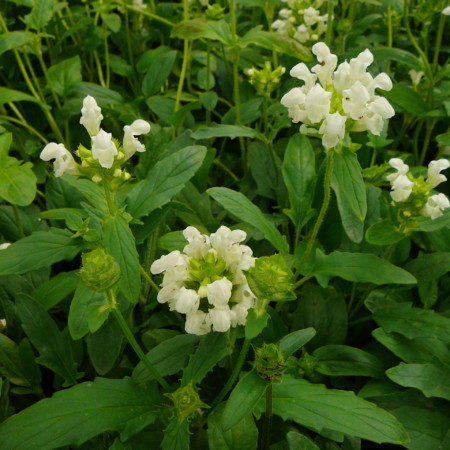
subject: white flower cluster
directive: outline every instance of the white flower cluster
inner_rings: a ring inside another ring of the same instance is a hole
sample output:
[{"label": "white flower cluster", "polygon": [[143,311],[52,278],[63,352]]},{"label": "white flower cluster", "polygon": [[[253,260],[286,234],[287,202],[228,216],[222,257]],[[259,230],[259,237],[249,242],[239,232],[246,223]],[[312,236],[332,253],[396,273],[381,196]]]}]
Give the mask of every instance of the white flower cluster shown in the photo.
[{"label": "white flower cluster", "polygon": [[319,40],[320,36],[326,32],[327,26],[327,14],[321,15],[319,9],[324,0],[314,0],[310,1],[298,0],[281,0],[287,4],[288,8],[284,8],[279,11],[279,19],[272,23],[271,27],[276,30],[280,34],[293,37],[302,43],[309,41],[315,41]]},{"label": "white flower cluster", "polygon": [[183,252],[174,251],[155,261],[150,268],[152,274],[164,274],[160,289],[157,298],[160,303],[168,303],[170,309],[186,315],[185,329],[187,333],[201,335],[211,331],[211,326],[214,331],[225,332],[231,327],[245,324],[248,310],[254,306],[255,298],[242,271],[254,266],[256,260],[252,255],[252,251],[248,246],[239,244],[246,239],[246,232],[239,230],[232,230],[222,225],[217,231],[209,236],[202,234],[194,227],[188,227],[182,232],[189,243],[184,247]]},{"label": "white flower cluster", "polygon": [[423,184],[418,180],[414,179],[409,173],[409,166],[403,162],[400,158],[391,158],[388,163],[397,171],[387,176],[386,179],[390,182],[392,189],[390,194],[395,203],[405,202],[409,199],[415,188],[419,192],[423,191],[428,198],[422,209],[421,214],[432,219],[434,219],[442,215],[444,210],[450,207],[450,200],[442,193],[429,195],[430,191],[443,182],[448,179],[440,172],[450,167],[450,161],[446,159],[442,159],[430,162],[428,168],[428,176]]},{"label": "white flower cluster", "polygon": [[[91,138],[92,158],[98,161],[101,167],[108,169],[112,168],[115,158],[119,153],[118,149],[112,138],[112,134],[104,131],[100,127],[103,117],[101,110],[96,101],[91,95],[84,98],[81,113],[80,123],[85,127]],[[40,158],[47,161],[54,159],[54,164],[55,176],[59,177],[66,173],[79,176],[80,172],[74,159],[71,153],[66,149],[64,145],[51,142],[42,150]],[[135,152],[141,152],[145,151],[145,146],[138,141],[137,136],[150,132],[150,124],[142,119],[137,119],[130,125],[124,126],[123,153],[121,156],[124,161],[128,160]]]},{"label": "white flower cluster", "polygon": [[302,122],[317,127],[319,132],[322,136],[322,145],[328,149],[334,147],[344,138],[346,131],[369,131],[379,136],[383,128],[384,120],[394,116],[394,110],[386,99],[375,94],[375,89],[380,88],[387,91],[392,89],[392,83],[387,73],[380,73],[374,79],[366,70],[373,61],[373,54],[367,49],[356,57],[337,66],[337,56],[332,54],[325,43],[319,42],[312,47],[312,51],[317,57],[319,63],[310,70],[303,62],[291,68],[290,75],[304,81],[304,86],[292,89],[282,97],[281,103],[288,108],[289,116],[294,123]]}]

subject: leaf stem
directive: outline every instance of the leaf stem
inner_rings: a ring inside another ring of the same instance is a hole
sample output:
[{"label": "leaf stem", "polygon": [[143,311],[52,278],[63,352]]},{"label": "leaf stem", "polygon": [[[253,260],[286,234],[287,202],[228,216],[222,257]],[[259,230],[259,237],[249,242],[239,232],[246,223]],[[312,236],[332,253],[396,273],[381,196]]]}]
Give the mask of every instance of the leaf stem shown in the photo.
[{"label": "leaf stem", "polygon": [[269,450],[270,446],[271,425],[272,421],[272,383],[270,383],[265,393],[266,405],[265,414],[265,418],[263,435],[262,450]]},{"label": "leaf stem", "polygon": [[108,300],[112,308],[113,313],[125,337],[137,355],[152,375],[154,379],[158,381],[158,382],[166,391],[170,392],[171,390],[169,385],[151,363],[148,359],[138,343],[135,338],[120,310],[118,307],[114,292],[111,288],[107,293]]},{"label": "leaf stem", "polygon": [[158,293],[160,290],[159,286],[155,283],[142,266],[143,265],[139,264],[139,270],[141,274],[147,282],[147,283],[151,285],[153,289],[155,289]]}]

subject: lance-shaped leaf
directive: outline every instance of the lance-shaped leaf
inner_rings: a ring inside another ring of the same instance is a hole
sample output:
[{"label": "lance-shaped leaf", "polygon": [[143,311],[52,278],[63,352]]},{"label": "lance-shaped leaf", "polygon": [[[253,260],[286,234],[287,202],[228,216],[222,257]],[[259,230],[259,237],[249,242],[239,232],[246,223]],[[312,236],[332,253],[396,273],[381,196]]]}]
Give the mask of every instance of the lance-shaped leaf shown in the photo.
[{"label": "lance-shaped leaf", "polygon": [[260,209],[254,204],[243,194],[227,188],[217,187],[208,189],[208,193],[229,212],[258,229],[269,242],[281,253],[288,253],[289,247],[286,240],[272,223],[268,221]]},{"label": "lance-shaped leaf", "polygon": [[32,448],[51,449],[67,446],[78,446],[95,436],[108,431],[116,431],[121,433],[121,438],[125,440],[156,420],[158,416],[159,400],[154,390],[144,389],[130,379],[106,379],[98,378],[93,382],[87,382],[56,393],[52,398],[42,400],[8,419],[0,425],[0,434],[2,438],[2,447],[6,449],[25,450]]},{"label": "lance-shaped leaf", "polygon": [[167,203],[179,192],[200,167],[206,154],[206,148],[202,146],[189,146],[165,158],[157,163],[149,172],[145,180],[141,181],[132,189],[127,198],[128,204],[128,212],[136,219],[148,214]]},{"label": "lance-shaped leaf", "polygon": [[137,252],[134,237],[126,220],[122,215],[118,214],[114,217],[108,216],[103,227],[103,238],[105,247],[107,251],[114,259],[120,267],[121,276],[118,282],[118,286],[122,293],[132,304],[138,300],[140,287],[139,256]]},{"label": "lance-shaped leaf", "polygon": [[336,194],[338,207],[341,217],[343,227],[346,233],[351,240],[358,243],[362,241],[364,228],[364,221],[367,211],[366,189],[362,175],[362,170],[355,153],[344,147],[341,154],[334,154],[334,165],[331,183],[332,188]]},{"label": "lance-shaped leaf", "polygon": [[190,448],[189,442],[190,438],[189,427],[189,422],[186,420],[180,422],[177,416],[175,414],[170,421],[168,427],[164,431],[164,437],[161,443],[161,449],[164,450],[189,450]]},{"label": "lance-shaped leaf", "polygon": [[285,374],[282,382],[278,384],[273,384],[273,412],[286,420],[292,420],[315,431],[330,430],[346,434],[379,443],[389,443],[402,444],[409,441],[409,437],[402,425],[388,412],[358,397],[352,392],[331,389],[327,389],[324,385],[314,384],[302,379],[295,379]]},{"label": "lance-shaped leaf", "polygon": [[73,234],[68,231],[50,227],[49,231],[38,231],[14,243],[4,250],[0,251],[0,275],[22,274],[27,272],[45,267],[62,260],[71,260],[82,248],[82,242],[78,239],[72,239]]},{"label": "lance-shaped leaf", "polygon": [[270,382],[264,380],[257,374],[256,370],[252,370],[243,376],[233,390],[226,404],[222,417],[222,427],[225,432],[237,424],[253,411],[263,396],[270,383]]},{"label": "lance-shaped leaf", "polygon": [[279,342],[279,346],[284,358],[286,359],[302,347],[313,338],[316,334],[316,330],[311,327],[302,330],[298,330],[287,335],[282,338]]},{"label": "lance-shaped leaf", "polygon": [[309,140],[305,135],[295,134],[289,141],[286,150],[282,167],[282,172],[285,183],[288,190],[291,209],[291,216],[295,226],[301,228],[309,218],[312,210],[311,206],[313,199],[316,175],[315,166],[315,153]]},{"label": "lance-shaped leaf", "polygon": [[405,364],[403,363],[386,371],[386,375],[393,381],[403,386],[416,388],[422,391],[426,397],[438,397],[450,400],[450,365],[443,363],[436,358],[429,363],[421,364]]},{"label": "lance-shaped leaf", "polygon": [[333,252],[327,256],[317,248],[315,261],[310,273],[318,278],[319,284],[325,287],[330,279],[337,276],[349,281],[379,284],[413,284],[417,283],[416,278],[408,272],[373,254],[364,253]]},{"label": "lance-shaped leaf", "polygon": [[228,354],[229,350],[227,346],[227,337],[225,333],[212,332],[203,337],[195,353],[190,357],[189,362],[183,373],[182,386],[186,386],[190,383],[195,384],[201,382],[208,372],[213,369],[218,362]]},{"label": "lance-shaped leaf", "polygon": [[36,360],[40,364],[49,368],[58,374],[65,380],[67,385],[75,384],[77,377],[77,366],[73,357],[71,343],[68,334],[61,333],[56,324],[42,306],[32,298],[25,294],[19,294],[16,300],[16,305],[17,313],[22,323],[22,326],[34,347],[38,350],[40,355]]}]

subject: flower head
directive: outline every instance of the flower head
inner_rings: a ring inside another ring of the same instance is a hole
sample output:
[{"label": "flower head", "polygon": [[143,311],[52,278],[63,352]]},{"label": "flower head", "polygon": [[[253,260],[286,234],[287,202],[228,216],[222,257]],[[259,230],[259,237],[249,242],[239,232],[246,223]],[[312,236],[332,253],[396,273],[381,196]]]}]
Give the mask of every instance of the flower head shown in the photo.
[{"label": "flower head", "polygon": [[90,136],[94,136],[98,134],[100,130],[100,124],[103,117],[101,113],[101,108],[97,104],[96,100],[91,96],[87,95],[83,101],[83,106],[81,110],[82,115],[80,119],[80,123],[85,127],[88,132]]},{"label": "flower head", "polygon": [[443,213],[442,211],[450,207],[450,201],[443,193],[439,193],[430,197],[429,198],[424,208],[423,214],[433,219],[440,217]]},{"label": "flower head", "polygon": [[441,171],[446,169],[450,167],[450,161],[446,159],[442,159],[430,162],[428,168],[428,177],[426,181],[430,184],[432,188],[436,187],[438,185],[447,180],[447,178],[442,174],[440,174]]},{"label": "flower head", "polygon": [[45,161],[50,161],[48,160],[54,159],[54,172],[56,177],[61,177],[65,173],[73,175],[78,175],[79,173],[77,166],[73,157],[71,153],[67,150],[63,144],[59,144],[52,142],[47,144],[40,154],[40,158]]},{"label": "flower head", "polygon": [[[367,49],[349,62],[344,62],[337,67],[337,58],[323,42],[319,42],[312,47],[312,51],[316,56],[319,63],[312,67],[311,72],[303,62],[295,66],[290,72],[291,76],[298,78],[304,82],[304,86],[294,88],[282,97],[281,102],[288,110],[289,116],[294,123],[301,122],[316,127],[323,136],[322,143],[326,149],[336,146],[344,137],[346,131],[369,131],[376,135],[380,135],[384,125],[384,121],[392,117],[395,113],[393,108],[385,98],[376,95],[375,89],[392,90],[392,83],[389,77],[384,73],[379,74],[374,78],[367,71],[368,66],[373,62],[373,54]],[[330,127],[335,128],[332,132]]]},{"label": "flower head", "polygon": [[201,335],[211,331],[211,326],[214,331],[225,332],[231,327],[245,324],[248,309],[254,306],[255,298],[242,271],[254,266],[255,260],[249,247],[240,244],[246,237],[246,233],[240,230],[232,230],[223,226],[209,236],[202,234],[194,227],[187,227],[183,233],[188,243],[184,248],[183,252],[175,251],[163,256],[152,264],[150,269],[153,274],[164,274],[160,291],[157,298],[160,303],[168,303],[170,309],[186,315],[185,329],[188,333]]}]

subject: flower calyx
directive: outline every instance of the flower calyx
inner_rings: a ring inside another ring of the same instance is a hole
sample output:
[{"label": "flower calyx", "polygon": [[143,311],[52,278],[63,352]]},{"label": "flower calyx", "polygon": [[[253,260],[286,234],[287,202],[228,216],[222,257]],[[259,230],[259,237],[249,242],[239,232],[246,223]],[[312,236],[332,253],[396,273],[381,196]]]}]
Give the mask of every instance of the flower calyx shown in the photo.
[{"label": "flower calyx", "polygon": [[189,419],[196,411],[202,408],[209,408],[209,406],[203,402],[201,400],[197,392],[191,383],[186,386],[181,387],[172,393],[163,394],[171,399],[174,404],[179,423]]},{"label": "flower calyx", "polygon": [[263,346],[255,350],[255,367],[258,374],[264,380],[271,382],[280,382],[285,369],[285,362],[282,353],[277,344],[271,343],[269,344],[263,344]]}]

